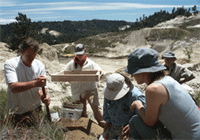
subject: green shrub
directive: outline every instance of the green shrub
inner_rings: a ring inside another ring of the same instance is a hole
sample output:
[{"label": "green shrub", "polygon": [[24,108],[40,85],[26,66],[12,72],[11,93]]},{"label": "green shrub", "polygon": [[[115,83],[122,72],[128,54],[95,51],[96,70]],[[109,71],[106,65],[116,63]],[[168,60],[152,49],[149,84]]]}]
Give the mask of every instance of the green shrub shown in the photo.
[{"label": "green shrub", "polygon": [[109,40],[103,39],[94,39],[86,38],[82,38],[80,39],[74,43],[76,44],[81,43],[86,45],[87,51],[87,53],[93,54],[94,53],[101,52],[105,51],[105,47],[111,46],[111,43],[107,41]]},{"label": "green shrub", "polygon": [[65,49],[64,54],[73,54],[75,52],[71,49]]},{"label": "green shrub", "polygon": [[74,101],[72,97],[73,96],[68,96],[62,99],[61,100],[62,104],[65,103],[72,103]]},{"label": "green shrub", "polygon": [[193,52],[193,48],[191,47],[185,47],[183,51],[186,56],[187,56],[189,61],[191,60],[191,56]]},{"label": "green shrub", "polygon": [[5,90],[1,89],[0,92],[0,111],[1,109],[0,116],[0,121],[4,121],[5,120],[8,113],[7,106],[7,94]]}]

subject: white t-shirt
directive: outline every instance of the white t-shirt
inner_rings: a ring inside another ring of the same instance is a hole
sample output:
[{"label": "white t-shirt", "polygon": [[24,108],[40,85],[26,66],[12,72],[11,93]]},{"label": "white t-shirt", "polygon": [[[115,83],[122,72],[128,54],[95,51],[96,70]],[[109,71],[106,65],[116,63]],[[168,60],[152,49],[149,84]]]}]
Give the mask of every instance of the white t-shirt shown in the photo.
[{"label": "white t-shirt", "polygon": [[[71,87],[72,96],[74,100],[80,100],[80,96],[84,98],[84,97],[86,94],[88,92],[92,90],[97,88],[96,83],[97,82],[75,82],[73,83],[74,82],[70,83]],[[98,70],[103,72],[103,74],[105,74],[102,70],[100,66],[90,59],[88,57],[81,68],[80,65],[77,65],[77,68],[75,68],[75,64],[74,60],[72,60],[65,66],[65,70],[70,70],[71,72],[71,70],[75,71],[86,70]]]},{"label": "white t-shirt", "polygon": [[[6,84],[8,84],[16,82],[23,82],[32,81],[38,77],[40,75],[46,76],[45,68],[43,64],[38,60],[34,59],[34,60],[31,67],[26,66],[22,61],[21,57],[15,57],[17,58],[13,58],[6,61],[4,65],[4,70],[5,74]],[[41,87],[32,88],[32,89],[19,93],[12,93],[10,88],[8,85],[7,95],[8,93],[8,109],[12,111],[14,111],[15,114],[22,114],[28,111],[34,110],[35,109],[41,105],[41,101],[38,91]]]}]

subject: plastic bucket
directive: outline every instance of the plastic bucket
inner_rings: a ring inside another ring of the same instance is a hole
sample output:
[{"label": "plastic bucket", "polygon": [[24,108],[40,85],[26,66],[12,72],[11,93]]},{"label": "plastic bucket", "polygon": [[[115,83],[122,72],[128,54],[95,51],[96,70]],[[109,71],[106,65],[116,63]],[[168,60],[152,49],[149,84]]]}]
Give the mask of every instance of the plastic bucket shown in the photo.
[{"label": "plastic bucket", "polygon": [[65,118],[76,120],[80,119],[83,109],[81,108],[73,108],[75,109],[67,108],[63,107],[63,112],[62,117]]}]

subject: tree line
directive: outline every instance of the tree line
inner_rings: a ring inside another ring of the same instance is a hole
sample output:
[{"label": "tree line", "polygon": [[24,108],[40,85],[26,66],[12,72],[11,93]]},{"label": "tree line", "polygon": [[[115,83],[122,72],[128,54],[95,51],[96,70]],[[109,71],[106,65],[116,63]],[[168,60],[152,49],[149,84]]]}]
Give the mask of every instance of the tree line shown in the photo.
[{"label": "tree line", "polygon": [[[118,27],[124,26],[127,25],[131,25],[132,23],[124,21],[99,20],[95,19],[94,20],[78,21],[68,21],[66,20],[62,22],[59,21],[45,22],[40,21],[36,22],[31,22],[31,19],[26,16],[26,14],[18,13],[18,16],[14,19],[16,19],[16,22],[8,24],[9,25],[1,25],[0,28],[0,41],[8,43],[11,48],[11,49],[15,50],[18,46],[21,41],[29,36],[35,38],[38,42],[42,43],[45,42],[51,45],[63,43],[70,43],[82,38],[94,35],[101,33],[113,32],[117,32],[119,31]],[[54,30],[61,33],[61,35],[57,36],[52,35],[48,32],[51,30]],[[40,31],[44,28],[48,28],[48,29],[45,33],[45,34]]]},{"label": "tree line", "polygon": [[[41,43],[45,42],[51,45],[63,43],[70,43],[76,41],[81,38],[83,38],[101,33],[112,32],[120,32],[119,28],[126,25],[130,25],[132,27],[125,30],[126,31],[132,30],[136,30],[147,27],[152,27],[158,24],[158,23],[166,21],[174,18],[178,16],[186,16],[188,17],[192,15],[192,12],[195,16],[198,12],[196,5],[190,9],[185,9],[183,6],[177,9],[173,8],[171,13],[165,10],[160,10],[159,12],[155,12],[153,15],[140,17],[140,20],[136,19],[136,22],[132,22],[109,20],[101,20],[93,19],[95,20],[78,21],[74,21],[64,20],[63,22],[59,21],[45,22],[40,21],[36,22],[31,22],[31,19],[26,16],[26,14],[18,13],[18,15],[15,19],[17,21],[6,25],[0,25],[0,41],[5,42],[9,45],[12,50],[16,50],[22,40],[28,37],[34,37],[37,41]],[[59,31],[62,35],[56,36],[52,35],[48,32],[51,30]],[[42,28],[48,28],[45,34],[41,33]]]},{"label": "tree line", "polygon": [[147,27],[152,27],[160,23],[168,20],[173,19],[178,16],[184,16],[188,17],[192,15],[193,12],[194,15],[198,14],[197,6],[195,5],[191,8],[184,8],[184,6],[180,7],[179,6],[176,10],[175,6],[170,14],[169,12],[165,10],[161,10],[158,12],[153,13],[155,14],[148,16],[150,17],[145,16],[145,15],[144,13],[142,18],[141,16],[138,20],[137,18],[136,21],[131,28],[131,29],[136,30]]}]

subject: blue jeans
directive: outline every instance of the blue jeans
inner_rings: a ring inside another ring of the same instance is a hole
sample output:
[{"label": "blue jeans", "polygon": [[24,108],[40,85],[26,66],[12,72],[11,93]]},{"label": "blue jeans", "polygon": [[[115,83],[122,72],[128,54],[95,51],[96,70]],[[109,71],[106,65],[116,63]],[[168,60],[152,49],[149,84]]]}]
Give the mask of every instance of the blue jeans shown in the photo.
[{"label": "blue jeans", "polygon": [[164,128],[163,124],[159,123],[161,122],[156,123],[153,127],[149,127],[149,126],[145,124],[141,117],[139,115],[135,115],[130,119],[129,123],[130,129],[130,134],[132,138],[137,139],[170,139],[171,135],[169,131],[168,131]]}]

